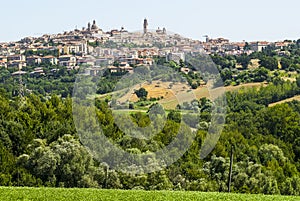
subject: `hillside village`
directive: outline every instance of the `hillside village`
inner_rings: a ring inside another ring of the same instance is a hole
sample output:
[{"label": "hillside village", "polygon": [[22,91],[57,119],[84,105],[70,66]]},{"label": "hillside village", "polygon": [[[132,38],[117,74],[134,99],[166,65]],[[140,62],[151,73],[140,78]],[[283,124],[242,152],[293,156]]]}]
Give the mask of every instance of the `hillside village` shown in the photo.
[{"label": "hillside village", "polygon": [[[227,39],[222,38],[212,39],[207,36],[205,42],[182,37],[177,34],[171,34],[167,32],[166,28],[158,28],[153,31],[148,29],[148,21],[146,18],[143,23],[143,32],[129,32],[123,27],[119,30],[116,29],[108,31],[104,31],[97,25],[95,20],[80,30],[78,29],[62,33],[50,35],[46,34],[39,37],[27,37],[15,42],[6,42],[0,43],[0,67],[19,69],[11,74],[18,75],[28,73],[41,75],[46,74],[41,67],[49,65],[60,66],[64,66],[68,69],[75,69],[82,65],[88,65],[96,67],[95,68],[106,65],[111,72],[126,71],[132,71],[133,67],[139,65],[150,65],[154,62],[153,57],[159,56],[164,57],[168,60],[174,60],[178,62],[181,58],[183,60],[186,53],[200,52],[209,54],[232,55],[250,54],[256,51],[260,51],[269,46],[274,46],[279,48],[278,54],[288,54],[284,51],[279,50],[293,43],[292,41],[274,42],[259,41],[255,42],[231,42]],[[35,66],[34,70],[30,72],[22,71],[25,66]],[[114,66],[115,62],[119,64]]]},{"label": "hillside village", "polygon": [[[103,31],[95,21],[88,23],[87,27],[58,34],[24,38],[16,42],[5,42],[0,44],[0,117],[0,186],[18,186],[39,187],[38,189],[72,188],[115,189],[136,192],[183,191],[224,192],[231,188],[233,193],[245,193],[293,195],[300,196],[300,76],[300,40],[275,42],[258,41],[250,42],[232,42],[227,39],[204,36],[205,41],[194,40],[170,33],[165,28],[149,29],[148,20],[144,19],[141,32],[129,32],[123,27],[117,30]],[[202,55],[197,53],[207,54],[216,68],[216,76],[209,75],[212,65],[205,65],[207,72],[197,71],[196,66],[187,57],[193,55],[193,59],[201,64]],[[115,152],[108,144],[114,144],[120,151]],[[109,143],[99,141],[101,134]],[[211,153],[205,151],[214,142]],[[166,166],[173,157],[177,160]],[[84,68],[85,72],[81,75],[80,68]],[[228,179],[231,171],[232,182]],[[156,169],[157,164],[163,165]]]}]

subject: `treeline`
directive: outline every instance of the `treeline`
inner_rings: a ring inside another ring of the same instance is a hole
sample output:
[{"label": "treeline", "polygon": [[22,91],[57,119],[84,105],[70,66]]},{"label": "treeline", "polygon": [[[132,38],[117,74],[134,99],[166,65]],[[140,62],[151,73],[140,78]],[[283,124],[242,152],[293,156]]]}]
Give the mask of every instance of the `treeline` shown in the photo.
[{"label": "treeline", "polygon": [[[243,83],[260,82],[270,82],[280,76],[280,70],[284,70],[286,75],[284,76],[291,76],[292,73],[300,73],[300,58],[299,43],[286,47],[282,49],[275,47],[270,46],[264,49],[260,52],[254,52],[249,55],[245,54],[239,55],[221,55],[217,54],[211,55],[212,60],[217,66],[220,72],[221,77],[225,85],[238,85]],[[253,65],[252,61],[258,60],[258,64]]]},{"label": "treeline", "polygon": [[[167,62],[165,57],[155,57],[154,60],[158,66],[154,65],[150,67],[154,74],[156,80],[176,82],[184,80],[188,82],[193,90],[204,84],[208,81],[210,70],[213,75],[221,74],[217,78],[217,83],[223,85],[238,85],[243,83],[264,82],[275,82],[282,77],[293,77],[293,73],[300,71],[300,55],[298,50],[292,48],[288,50],[289,54],[281,56],[278,56],[276,51],[267,49],[262,52],[256,52],[250,55],[238,55],[234,56],[214,55],[210,55],[211,59],[202,55],[194,56],[186,61],[181,60],[177,63],[174,61]],[[25,94],[33,93],[36,94],[41,94],[45,96],[55,94],[63,97],[72,96],[73,88],[79,70],[69,69],[65,67],[48,64],[40,64],[36,66],[29,66],[22,68],[28,73],[22,75],[22,83]],[[20,89],[20,76],[13,76],[11,75],[19,69],[16,68],[0,68],[0,87],[10,94],[10,97],[18,96]],[[112,73],[105,71],[98,83],[96,94],[105,94],[113,91],[118,83],[126,73],[122,72],[118,73]],[[258,59],[260,67],[253,69],[247,69],[252,59]],[[34,73],[36,67],[42,68],[45,74]],[[189,73],[181,72],[181,68],[188,68]],[[181,76],[181,80],[173,76],[174,73]],[[140,70],[135,66],[135,73]],[[237,68],[238,65],[242,65],[244,68]],[[285,71],[281,73],[279,66]],[[97,78],[92,77],[91,82]],[[195,64],[199,69],[194,66]]]},{"label": "treeline", "polygon": [[47,65],[47,67],[43,66],[42,67],[44,74],[33,74],[35,66],[28,66],[23,68],[22,71],[28,72],[22,75],[21,84],[20,81],[20,76],[17,75],[13,76],[11,75],[19,69],[15,68],[8,68],[10,69],[2,68],[0,70],[0,88],[3,89],[10,98],[14,97],[19,96],[20,92],[20,87],[22,86],[24,94],[27,95],[31,93],[45,96],[49,95],[54,94],[64,97],[64,98],[72,95],[73,90],[73,86],[75,81],[78,70],[72,69],[68,69],[64,67],[52,65]]},{"label": "treeline", "polygon": [[[278,82],[259,89],[244,89],[240,91],[227,93],[228,110],[226,120],[226,124],[220,139],[212,153],[205,160],[200,160],[199,155],[210,121],[209,112],[213,104],[208,100],[203,99],[192,102],[199,105],[199,125],[194,141],[188,151],[175,163],[159,172],[136,175],[132,175],[116,171],[100,161],[94,160],[90,153],[81,143],[73,122],[72,109],[72,100],[68,98],[62,99],[54,95],[48,99],[32,94],[27,96],[25,100],[13,99],[3,92],[0,98],[0,185],[9,186],[89,187],[104,188],[158,190],[168,189],[181,190],[214,191],[226,191],[229,168],[230,147],[234,147],[234,161],[232,183],[232,192],[296,195],[300,195],[300,126],[300,103],[296,101],[267,108],[268,104],[299,93],[299,84],[288,82]],[[161,131],[148,140],[139,139],[128,136],[116,126],[114,117],[107,102],[96,100],[96,114],[106,136],[116,144],[128,152],[135,153],[153,152],[169,144],[177,134],[181,119],[181,113],[175,110],[168,113],[165,125]],[[149,116],[144,113],[133,113],[130,117],[134,123],[142,127],[149,125],[150,121]],[[80,122],[93,128],[97,122],[90,122],[90,118],[82,118]],[[148,165],[156,165],[155,157]],[[126,126],[127,121],[123,121],[122,126]],[[180,107],[188,107],[188,103]],[[109,152],[106,157],[111,157]]]}]

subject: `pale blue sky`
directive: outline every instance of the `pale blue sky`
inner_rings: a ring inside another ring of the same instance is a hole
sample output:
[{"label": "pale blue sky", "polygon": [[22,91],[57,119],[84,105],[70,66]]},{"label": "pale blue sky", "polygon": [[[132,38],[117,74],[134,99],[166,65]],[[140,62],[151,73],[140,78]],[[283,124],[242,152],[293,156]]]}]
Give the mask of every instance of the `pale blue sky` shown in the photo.
[{"label": "pale blue sky", "polygon": [[0,20],[1,24],[0,35],[0,41],[7,41],[18,40],[26,36],[35,36],[47,33],[56,33],[74,29],[76,27],[81,28],[94,19],[96,20],[98,25],[105,31],[123,26],[130,31],[141,30],[144,17],[147,17],[149,21],[149,29],[155,29],[158,27],[166,27],[168,31],[175,32],[188,37],[203,40],[202,36],[207,34],[212,37],[224,37],[234,41],[242,41],[267,40],[274,41],[286,39],[296,39],[300,38],[300,1],[296,0],[273,1],[271,0],[253,0],[249,1],[237,0],[210,0],[206,1],[198,0],[129,0],[126,1],[110,0],[103,1],[99,0],[86,0],[82,1],[76,0],[9,0],[2,0],[0,4]]}]

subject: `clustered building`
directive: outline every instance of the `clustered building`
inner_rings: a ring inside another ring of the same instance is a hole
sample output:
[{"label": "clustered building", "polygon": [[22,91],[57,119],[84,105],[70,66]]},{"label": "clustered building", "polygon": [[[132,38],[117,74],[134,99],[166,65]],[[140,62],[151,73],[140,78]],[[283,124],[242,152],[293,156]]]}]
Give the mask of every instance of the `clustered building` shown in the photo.
[{"label": "clustered building", "polygon": [[[101,66],[105,65],[110,67],[111,71],[122,70],[130,71],[132,65],[152,65],[154,56],[162,56],[169,60],[175,60],[184,59],[185,53],[201,52],[205,52],[209,54],[217,53],[222,54],[230,54],[235,55],[244,53],[249,54],[255,51],[261,51],[272,43],[266,42],[253,42],[249,44],[245,42],[235,43],[223,38],[211,39],[207,36],[205,42],[189,39],[176,34],[168,34],[165,28],[153,31],[149,31],[148,26],[148,20],[144,19],[142,32],[129,32],[123,27],[105,32],[98,27],[95,20],[80,30],[76,28],[74,30],[62,33],[50,35],[46,34],[40,37],[27,37],[17,42],[10,42],[0,43],[0,67],[4,67],[9,68],[16,67],[20,70],[28,65],[31,66],[46,64],[65,66],[70,69],[75,68],[81,65]],[[288,46],[291,42],[284,41],[272,44],[278,47],[283,47]],[[111,65],[117,60],[121,65],[117,69]],[[41,69],[35,69],[36,72],[42,72]]]}]

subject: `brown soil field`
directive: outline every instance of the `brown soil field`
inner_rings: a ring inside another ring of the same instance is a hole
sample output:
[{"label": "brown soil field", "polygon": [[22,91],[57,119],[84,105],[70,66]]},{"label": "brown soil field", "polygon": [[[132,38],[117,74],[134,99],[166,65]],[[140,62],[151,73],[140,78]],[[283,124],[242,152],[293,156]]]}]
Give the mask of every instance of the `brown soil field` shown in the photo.
[{"label": "brown soil field", "polygon": [[261,60],[257,59],[251,59],[250,64],[248,66],[249,69],[255,69],[259,67],[260,66],[259,61]]},{"label": "brown soil field", "polygon": [[147,98],[159,98],[163,97],[164,98],[158,101],[165,109],[175,109],[178,104],[185,102],[189,102],[195,99],[199,99],[203,97],[210,98],[214,99],[219,94],[225,91],[234,91],[239,89],[243,87],[255,87],[266,86],[266,83],[249,83],[236,86],[229,86],[222,88],[213,89],[209,91],[207,86],[203,86],[196,88],[198,89],[193,90],[189,87],[187,83],[176,83],[157,81],[153,81],[151,84],[145,83],[132,87],[125,95],[121,96],[118,100],[120,103],[128,101],[135,102],[139,101],[137,95],[133,92],[141,87],[145,88],[148,92]]}]

